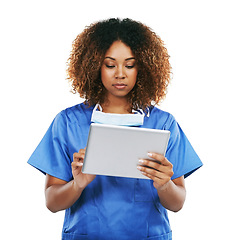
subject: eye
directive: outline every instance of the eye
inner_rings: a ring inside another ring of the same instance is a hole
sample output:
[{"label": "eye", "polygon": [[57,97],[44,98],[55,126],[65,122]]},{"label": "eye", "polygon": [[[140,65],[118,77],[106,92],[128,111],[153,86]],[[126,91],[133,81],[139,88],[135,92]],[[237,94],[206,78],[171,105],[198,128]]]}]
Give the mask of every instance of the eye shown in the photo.
[{"label": "eye", "polygon": [[113,65],[107,65],[106,63],[106,67],[111,69],[112,68],[116,67]]},{"label": "eye", "polygon": [[134,68],[134,65],[127,65],[126,68],[130,69]]}]

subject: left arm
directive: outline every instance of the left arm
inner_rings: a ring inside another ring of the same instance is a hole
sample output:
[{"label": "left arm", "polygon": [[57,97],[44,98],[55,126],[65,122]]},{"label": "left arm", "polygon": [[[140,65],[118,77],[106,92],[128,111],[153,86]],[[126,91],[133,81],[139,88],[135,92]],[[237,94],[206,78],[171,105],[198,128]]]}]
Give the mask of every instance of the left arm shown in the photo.
[{"label": "left arm", "polygon": [[186,193],[184,180],[184,176],[171,180],[171,178],[173,175],[173,166],[163,155],[155,153],[149,153],[149,157],[153,159],[140,159],[139,162],[138,168],[142,173],[144,175],[148,177],[153,180],[153,185],[157,190],[160,201],[163,206],[167,209],[176,212],[180,210],[183,206],[186,197]]}]

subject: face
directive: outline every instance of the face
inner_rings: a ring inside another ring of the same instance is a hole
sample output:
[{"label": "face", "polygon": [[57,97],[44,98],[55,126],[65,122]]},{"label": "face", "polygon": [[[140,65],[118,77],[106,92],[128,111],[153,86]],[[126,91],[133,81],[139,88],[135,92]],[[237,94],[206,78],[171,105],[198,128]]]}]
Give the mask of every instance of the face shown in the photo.
[{"label": "face", "polygon": [[122,98],[127,96],[127,95],[133,88],[136,82],[137,76],[137,70],[136,61],[134,57],[130,48],[126,45],[120,41],[115,41],[107,51],[105,57],[103,64],[101,67],[101,76],[102,82],[107,91],[107,96],[109,100],[112,97]]}]

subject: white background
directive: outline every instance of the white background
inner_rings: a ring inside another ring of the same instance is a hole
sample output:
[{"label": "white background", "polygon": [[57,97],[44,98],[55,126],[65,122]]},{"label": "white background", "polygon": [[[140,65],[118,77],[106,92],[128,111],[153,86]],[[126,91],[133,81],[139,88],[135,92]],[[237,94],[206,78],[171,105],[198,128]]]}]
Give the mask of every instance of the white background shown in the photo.
[{"label": "white background", "polygon": [[111,17],[128,17],[145,23],[161,36],[165,43],[171,57],[173,79],[166,99],[160,107],[174,115],[205,165],[186,180],[187,198],[184,208],[180,212],[169,215],[173,231],[173,238],[177,240],[228,239],[239,239],[239,205],[240,201],[239,180],[240,119],[239,108],[240,99],[239,95],[240,77],[239,69],[240,39],[239,26],[240,18],[238,1],[229,0],[175,1],[138,1],[74,1],[70,0],[12,1],[1,1],[0,8],[1,36],[0,50],[1,84],[0,88],[1,106],[0,128],[1,148],[0,200],[1,212],[1,235],[6,239],[60,239],[64,212],[53,214],[46,209],[44,195],[44,175],[28,165],[27,160],[43,136],[54,117],[59,111],[80,102],[79,97],[70,93],[70,87],[66,79],[66,62],[70,52],[72,42],[85,26],[93,22]]}]

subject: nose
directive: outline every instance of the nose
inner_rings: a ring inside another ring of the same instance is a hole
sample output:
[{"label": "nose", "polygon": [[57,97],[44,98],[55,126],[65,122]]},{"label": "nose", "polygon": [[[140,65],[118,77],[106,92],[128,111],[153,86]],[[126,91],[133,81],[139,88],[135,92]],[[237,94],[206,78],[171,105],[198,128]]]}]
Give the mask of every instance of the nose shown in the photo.
[{"label": "nose", "polygon": [[124,71],[123,67],[117,67],[115,75],[116,80],[117,79],[125,79],[126,77],[125,71]]}]

